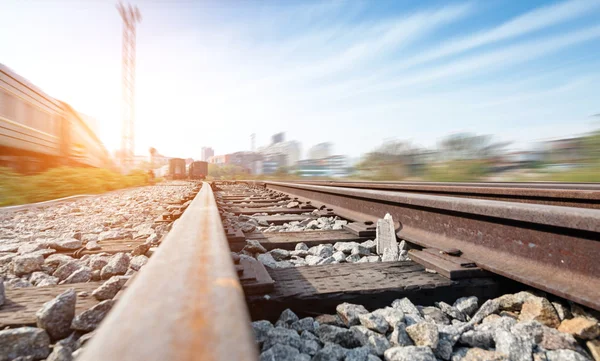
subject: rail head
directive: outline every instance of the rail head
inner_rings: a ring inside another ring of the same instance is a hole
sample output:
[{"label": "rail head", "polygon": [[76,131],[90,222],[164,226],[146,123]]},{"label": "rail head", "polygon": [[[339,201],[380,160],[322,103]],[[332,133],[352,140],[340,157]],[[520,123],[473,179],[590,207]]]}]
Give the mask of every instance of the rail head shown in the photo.
[{"label": "rail head", "polygon": [[443,249],[456,248],[482,268],[579,303],[600,311],[600,265],[597,260],[600,255],[600,210],[570,207],[520,203],[400,192],[276,182],[265,182],[267,189],[278,191],[316,203],[326,204],[334,208],[337,214],[351,214],[357,221],[368,216],[381,218],[388,212],[400,223],[399,237],[421,246]]},{"label": "rail head", "polygon": [[85,361],[108,360],[118,361],[143,360],[220,360],[224,358],[234,360],[259,360],[242,289],[236,273],[213,193],[208,183],[204,182],[202,188],[180,219],[175,224],[161,245],[97,330],[95,336],[85,348],[80,359]]}]

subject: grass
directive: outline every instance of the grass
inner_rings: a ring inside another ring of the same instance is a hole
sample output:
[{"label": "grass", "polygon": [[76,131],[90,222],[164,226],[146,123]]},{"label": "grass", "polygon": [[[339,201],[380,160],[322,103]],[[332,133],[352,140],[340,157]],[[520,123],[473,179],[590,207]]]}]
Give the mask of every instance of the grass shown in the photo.
[{"label": "grass", "polygon": [[59,167],[34,175],[22,175],[7,168],[0,168],[0,206],[16,205],[37,202],[83,194],[98,194],[113,190],[151,184],[145,171],[137,170],[127,175],[123,175],[106,169]]}]

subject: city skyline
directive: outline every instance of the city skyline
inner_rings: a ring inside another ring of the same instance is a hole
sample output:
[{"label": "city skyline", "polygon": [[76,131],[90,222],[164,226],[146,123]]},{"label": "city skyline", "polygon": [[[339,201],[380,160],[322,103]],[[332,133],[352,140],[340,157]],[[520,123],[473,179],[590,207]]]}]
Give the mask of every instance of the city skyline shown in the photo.
[{"label": "city skyline", "polygon": [[[490,2],[434,1],[418,5],[400,2],[352,2],[264,3],[244,2],[195,4],[188,2],[160,3],[145,1],[137,2],[145,17],[138,30],[138,81],[136,135],[136,154],[154,146],[165,154],[199,157],[194,144],[210,144],[222,154],[249,149],[248,135],[255,132],[257,145],[268,144],[272,128],[286,132],[307,147],[330,140],[336,144],[337,153],[353,157],[368,152],[390,138],[411,140],[418,146],[433,147],[442,136],[463,131],[496,135],[500,140],[513,141],[513,148],[526,148],[536,141],[582,133],[597,127],[598,99],[594,88],[600,78],[600,26],[596,20],[600,10],[599,0],[540,1],[523,2],[499,1]],[[36,7],[14,0],[0,3],[3,25],[12,31],[0,34],[2,62],[43,90],[98,120],[101,138],[112,151],[120,145],[120,51],[121,21],[111,1],[86,2],[58,1],[36,2]]]}]

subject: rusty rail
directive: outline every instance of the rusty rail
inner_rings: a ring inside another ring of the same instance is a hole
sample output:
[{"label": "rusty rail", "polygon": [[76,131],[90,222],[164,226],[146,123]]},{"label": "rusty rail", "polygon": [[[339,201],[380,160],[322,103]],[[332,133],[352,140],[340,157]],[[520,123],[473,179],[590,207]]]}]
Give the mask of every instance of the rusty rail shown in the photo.
[{"label": "rusty rail", "polygon": [[467,258],[476,262],[480,267],[529,285],[588,306],[600,311],[600,210],[579,208],[453,197],[413,193],[277,182],[263,182],[267,188],[286,193],[314,203],[323,203],[335,208],[336,213],[360,219],[361,214],[366,219],[390,213],[401,226],[397,234],[401,238],[422,246],[444,249],[459,248]]},{"label": "rusty rail", "polygon": [[98,329],[95,336],[86,347],[80,359],[85,361],[98,360],[126,361],[135,360],[257,360],[258,356],[244,299],[244,295],[235,270],[212,190],[208,183],[203,183],[202,188],[180,219],[176,223],[159,248]]},{"label": "rusty rail", "polygon": [[600,209],[600,183],[569,183],[547,182],[511,183],[493,182],[484,182],[480,183],[472,182],[461,183],[441,182],[381,182],[359,181],[321,181],[309,180],[307,181],[295,181],[291,183],[314,185],[394,191],[481,199],[500,200],[516,202],[542,204],[575,207]]}]

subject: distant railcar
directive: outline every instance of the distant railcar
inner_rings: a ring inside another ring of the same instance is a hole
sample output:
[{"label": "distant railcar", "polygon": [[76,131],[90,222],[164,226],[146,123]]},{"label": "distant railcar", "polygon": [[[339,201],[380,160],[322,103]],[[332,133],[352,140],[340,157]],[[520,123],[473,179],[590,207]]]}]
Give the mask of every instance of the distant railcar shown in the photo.
[{"label": "distant railcar", "polygon": [[185,179],[186,177],[186,164],[184,159],[178,158],[173,158],[169,160],[169,176],[167,176],[171,179]]},{"label": "distant railcar", "polygon": [[188,175],[190,179],[202,180],[206,179],[206,177],[208,173],[208,163],[203,161],[196,161],[191,163],[189,167],[189,171]]},{"label": "distant railcar", "polygon": [[34,172],[55,166],[62,165],[105,167],[110,165],[110,157],[103,145],[80,114],[73,109],[67,104],[54,99],[4,65],[0,64],[0,166],[8,166],[27,173]]}]

